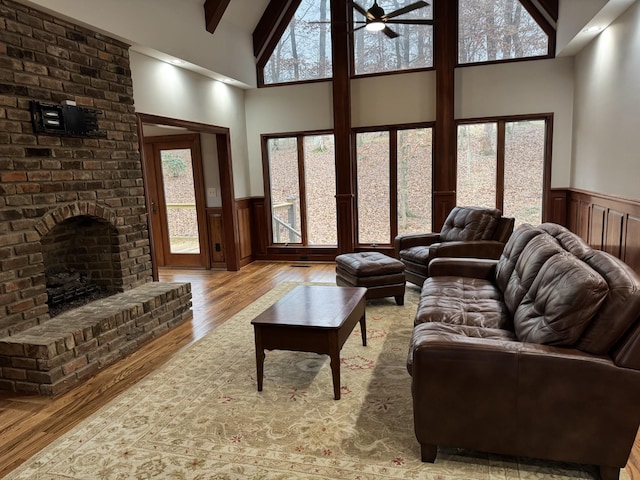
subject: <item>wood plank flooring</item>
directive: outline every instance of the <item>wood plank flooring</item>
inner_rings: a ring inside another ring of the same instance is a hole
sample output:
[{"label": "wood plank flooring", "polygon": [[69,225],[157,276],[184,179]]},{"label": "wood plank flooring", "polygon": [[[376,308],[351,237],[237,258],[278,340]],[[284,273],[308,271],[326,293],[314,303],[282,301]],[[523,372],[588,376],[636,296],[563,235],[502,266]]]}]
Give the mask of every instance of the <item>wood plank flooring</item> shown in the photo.
[{"label": "wood plank flooring", "polygon": [[[174,354],[190,345],[283,281],[333,282],[335,278],[334,263],[318,264],[305,264],[254,262],[238,272],[191,270],[176,270],[162,269],[159,276],[162,281],[192,282],[194,319],[179,326],[148,344],[117,363],[99,372],[96,376],[69,392],[54,398],[0,394],[0,479],[34,454],[52,442],[128,388],[161,366]],[[640,440],[636,441],[627,470],[631,480],[640,480]]]}]

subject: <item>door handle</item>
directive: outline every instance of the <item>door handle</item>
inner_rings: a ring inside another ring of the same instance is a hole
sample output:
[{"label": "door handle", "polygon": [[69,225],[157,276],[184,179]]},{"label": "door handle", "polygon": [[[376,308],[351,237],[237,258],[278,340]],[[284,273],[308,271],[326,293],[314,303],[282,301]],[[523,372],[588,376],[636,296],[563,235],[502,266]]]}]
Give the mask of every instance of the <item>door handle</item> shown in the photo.
[{"label": "door handle", "polygon": [[153,214],[157,213],[157,207],[155,201],[152,200],[151,203],[151,211]]}]

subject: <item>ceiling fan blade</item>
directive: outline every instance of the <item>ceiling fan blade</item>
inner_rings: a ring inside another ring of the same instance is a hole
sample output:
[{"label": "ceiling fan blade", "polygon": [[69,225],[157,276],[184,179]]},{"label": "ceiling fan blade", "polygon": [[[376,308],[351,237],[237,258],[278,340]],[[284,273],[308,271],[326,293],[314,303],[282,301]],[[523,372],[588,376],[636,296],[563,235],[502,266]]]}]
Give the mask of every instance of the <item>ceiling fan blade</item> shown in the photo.
[{"label": "ceiling fan blade", "polygon": [[429,4],[423,1],[419,1],[412,4],[399,9],[384,15],[382,18],[385,19],[389,19],[408,13],[417,9],[425,7],[429,5]]},{"label": "ceiling fan blade", "polygon": [[385,23],[390,24],[402,24],[423,25],[433,25],[434,21],[430,19],[397,19],[395,20],[386,20]]},{"label": "ceiling fan blade", "polygon": [[395,38],[396,38],[400,35],[388,27],[386,27],[381,31],[390,38],[392,39]]},{"label": "ceiling fan blade", "polygon": [[365,9],[353,0],[352,5],[353,3],[353,8],[366,18],[370,20],[375,20],[375,17],[371,14]]}]

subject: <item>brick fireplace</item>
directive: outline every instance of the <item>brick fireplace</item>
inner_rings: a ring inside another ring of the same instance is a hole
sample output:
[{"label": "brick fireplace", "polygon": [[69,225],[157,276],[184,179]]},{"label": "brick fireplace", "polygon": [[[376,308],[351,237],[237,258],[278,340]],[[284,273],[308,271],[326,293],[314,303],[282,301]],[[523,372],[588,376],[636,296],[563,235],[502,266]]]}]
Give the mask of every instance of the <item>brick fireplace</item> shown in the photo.
[{"label": "brick fireplace", "polygon": [[[142,174],[127,44],[14,2],[0,0],[0,390],[45,394],[60,393],[169,328],[191,317],[189,284],[159,284],[153,281]],[[54,104],[72,100],[79,106],[100,110],[97,123],[106,136],[99,138],[34,133],[29,106],[32,100]],[[46,287],[48,273],[63,269],[75,271],[112,296],[51,318]]]}]

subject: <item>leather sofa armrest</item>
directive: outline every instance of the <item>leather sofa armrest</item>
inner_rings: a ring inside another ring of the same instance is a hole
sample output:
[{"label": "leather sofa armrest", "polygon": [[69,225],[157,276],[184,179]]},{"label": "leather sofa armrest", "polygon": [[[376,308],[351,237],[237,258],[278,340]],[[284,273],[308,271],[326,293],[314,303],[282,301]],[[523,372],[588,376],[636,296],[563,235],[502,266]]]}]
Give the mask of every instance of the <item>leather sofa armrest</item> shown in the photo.
[{"label": "leather sofa armrest", "polygon": [[463,258],[441,257],[432,260],[429,264],[429,277],[444,276],[467,277],[489,280],[495,280],[495,271],[498,260],[475,258]]},{"label": "leather sofa armrest", "polygon": [[580,451],[575,460],[584,464],[586,457],[593,464],[613,467],[625,465],[640,423],[640,410],[636,405],[640,390],[640,371],[617,367],[609,357],[591,355],[575,349],[474,336],[460,326],[456,329],[440,324],[422,324],[414,328],[407,367],[411,373],[416,437],[423,445],[464,445],[470,448],[516,454],[524,452],[534,457],[549,458],[550,452],[564,451],[572,445]]},{"label": "leather sofa armrest", "polygon": [[394,240],[395,253],[397,258],[399,258],[399,253],[401,250],[417,246],[428,246],[440,241],[440,233],[424,233],[422,234],[402,234],[397,236]]},{"label": "leather sofa armrest", "polygon": [[432,245],[429,251],[429,256],[431,260],[438,257],[467,257],[482,258],[499,259],[504,249],[504,243],[493,240],[478,240],[474,241],[457,241],[443,242]]}]

